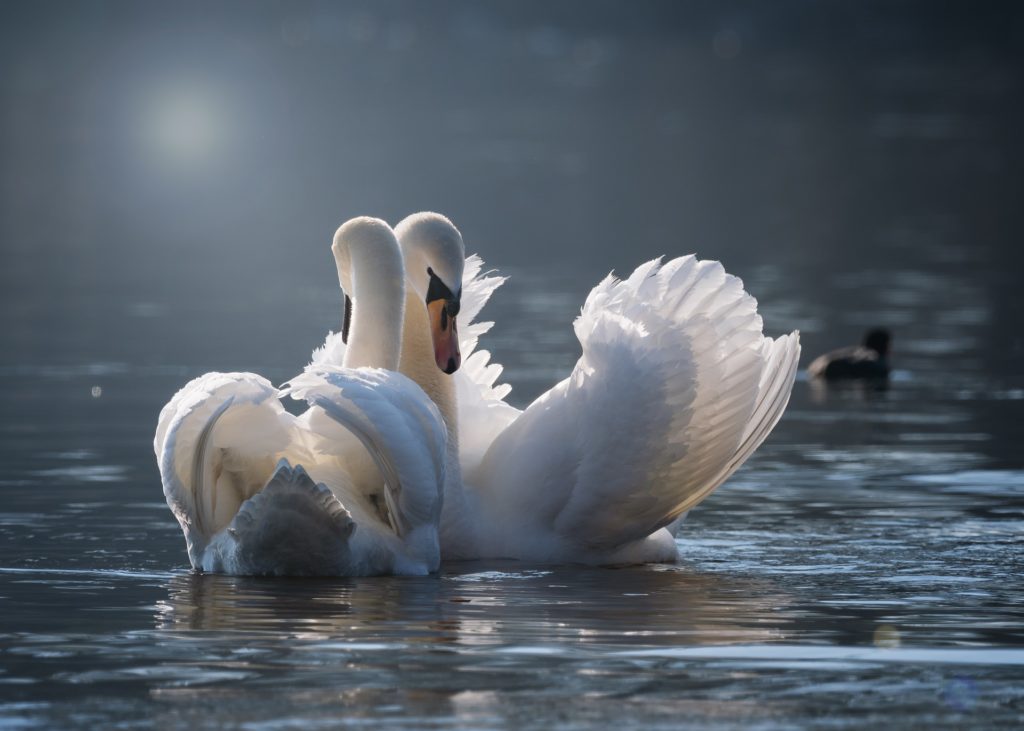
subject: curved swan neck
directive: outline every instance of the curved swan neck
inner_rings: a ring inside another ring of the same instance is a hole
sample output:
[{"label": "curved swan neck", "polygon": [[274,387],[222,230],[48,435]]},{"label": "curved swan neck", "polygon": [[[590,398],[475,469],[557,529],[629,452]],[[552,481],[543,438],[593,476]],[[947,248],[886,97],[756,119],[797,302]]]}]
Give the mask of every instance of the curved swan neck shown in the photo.
[{"label": "curved swan neck", "polygon": [[395,231],[406,266],[406,319],[403,336],[400,371],[415,381],[437,405],[447,423],[450,445],[458,446],[457,404],[453,377],[440,370],[435,355],[431,324],[425,301],[430,298],[430,281],[436,276],[449,291],[461,293],[465,256],[465,248],[461,234],[451,221],[443,215],[431,212],[420,212],[406,217],[396,226]]},{"label": "curved swan neck", "polygon": [[439,408],[445,421],[449,437],[449,445],[458,446],[458,433],[456,399],[453,376],[443,373],[437,366],[434,356],[427,311],[424,303],[412,287],[407,287],[405,299],[405,322],[401,342],[401,357],[398,370],[417,383]]},{"label": "curved swan neck", "polygon": [[343,365],[348,368],[369,367],[397,370],[400,359],[405,304],[404,287],[405,272],[400,250],[389,227],[385,224],[373,222],[351,229],[348,224],[340,228],[335,237],[333,248],[341,286],[350,299],[350,325]]},{"label": "curved swan neck", "polygon": [[464,545],[468,540],[472,545],[476,529],[475,512],[470,508],[471,500],[462,479],[460,456],[456,390],[454,376],[443,373],[437,366],[434,356],[425,303],[411,286],[407,286],[404,329],[399,370],[418,384],[439,409],[445,422],[447,431],[447,469],[440,529],[442,546]]}]

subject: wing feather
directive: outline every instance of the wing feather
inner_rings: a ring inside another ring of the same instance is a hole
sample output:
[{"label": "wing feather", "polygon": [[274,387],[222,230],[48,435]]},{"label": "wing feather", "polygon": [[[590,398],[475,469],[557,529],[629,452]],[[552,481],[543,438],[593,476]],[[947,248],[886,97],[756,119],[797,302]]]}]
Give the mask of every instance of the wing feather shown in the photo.
[{"label": "wing feather", "polygon": [[185,385],[162,410],[154,442],[165,497],[170,508],[182,526],[193,565],[199,566],[199,556],[214,535],[229,524],[243,502],[261,489],[272,474],[277,461],[287,454],[292,435],[293,417],[284,410],[277,398],[277,390],[264,378],[255,374],[212,372],[199,377]]},{"label": "wing feather", "polygon": [[[400,524],[394,526],[402,536],[412,524],[436,524],[440,514],[446,465],[447,434],[442,417],[434,404],[414,382],[399,373],[371,368],[349,369],[323,366],[310,367],[283,387],[282,393],[309,402],[313,408],[310,422],[317,437],[316,449],[322,460],[343,444],[344,432],[354,434],[370,454],[386,483],[385,499],[389,501],[391,513]],[[351,454],[345,450],[334,454],[351,464]]]},{"label": "wing feather", "polygon": [[688,256],[665,262],[654,260],[641,265],[624,281],[609,275],[592,290],[574,326],[584,352],[570,376],[535,402],[494,439],[477,474],[483,501],[496,507],[495,515],[520,517],[521,525],[509,525],[509,532],[546,527],[566,543],[587,549],[610,549],[645,538],[703,499],[741,464],[765,438],[783,413],[792,385],[799,348],[797,333],[773,341],[764,337],[756,302],[720,264]]},{"label": "wing feather", "polygon": [[512,422],[521,412],[504,401],[511,390],[511,385],[496,383],[504,368],[500,364],[490,362],[491,354],[486,350],[476,350],[480,336],[492,329],[494,322],[474,322],[491,295],[506,281],[505,277],[483,272],[483,260],[477,255],[472,255],[465,260],[460,313],[460,347],[463,357],[462,367],[454,375],[458,408],[460,462],[464,474],[470,474],[479,464],[494,438]]}]

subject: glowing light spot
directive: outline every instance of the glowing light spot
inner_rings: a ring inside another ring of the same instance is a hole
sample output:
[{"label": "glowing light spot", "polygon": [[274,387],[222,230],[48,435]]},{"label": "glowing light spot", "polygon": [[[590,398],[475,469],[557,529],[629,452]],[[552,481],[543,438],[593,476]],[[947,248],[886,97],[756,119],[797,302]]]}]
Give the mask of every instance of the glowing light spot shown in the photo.
[{"label": "glowing light spot", "polygon": [[146,123],[149,139],[153,148],[165,162],[194,166],[196,162],[208,159],[226,138],[226,122],[220,104],[215,96],[202,88],[182,87],[161,91],[149,106]]},{"label": "glowing light spot", "polygon": [[102,388],[98,385],[92,387],[90,393],[93,398],[98,398],[102,396]]}]

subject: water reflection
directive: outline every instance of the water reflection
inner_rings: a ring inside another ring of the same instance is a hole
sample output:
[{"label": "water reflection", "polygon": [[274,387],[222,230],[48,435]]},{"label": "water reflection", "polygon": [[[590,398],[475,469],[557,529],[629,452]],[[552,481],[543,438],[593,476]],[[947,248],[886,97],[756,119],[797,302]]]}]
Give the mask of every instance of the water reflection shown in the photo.
[{"label": "water reflection", "polygon": [[831,382],[818,378],[807,378],[808,388],[813,402],[818,405],[824,405],[830,402],[855,400],[866,402],[884,400],[888,393],[890,386],[889,379],[865,379]]},{"label": "water reflection", "polygon": [[450,565],[440,578],[305,581],[252,579],[190,574],[174,577],[167,586],[168,598],[157,605],[156,627],[163,630],[293,633],[306,639],[329,639],[359,645],[378,642],[390,646],[427,643],[462,647],[489,646],[570,648],[593,644],[602,646],[629,645],[756,643],[783,640],[793,619],[785,613],[791,599],[769,580],[706,574],[678,566],[596,569],[585,567],[524,568],[521,564],[498,565]]},{"label": "water reflection", "polygon": [[[159,681],[152,697],[168,703],[224,704],[237,720],[243,696],[228,680],[244,678],[248,686],[266,685],[269,696],[282,696],[272,678],[288,677],[287,703],[303,705],[302,722],[336,723],[340,716],[382,723],[432,718],[434,723],[535,725],[539,717],[552,720],[564,711],[579,721],[637,714],[648,720],[668,719],[680,711],[733,718],[757,714],[755,705],[727,700],[734,673],[713,671],[702,686],[681,692],[691,660],[637,653],[638,649],[736,645],[755,646],[786,640],[797,617],[787,612],[791,599],[771,581],[700,572],[686,566],[603,569],[466,563],[447,566],[441,577],[330,581],[257,580],[187,574],[173,577],[165,586],[167,598],[155,607],[156,643],[164,657],[189,657],[190,683]],[[527,712],[520,700],[528,695],[535,710]],[[255,701],[266,714],[265,701]]]},{"label": "water reflection", "polygon": [[[719,530],[717,540],[696,537],[687,543],[692,565],[622,569],[464,565],[447,566],[441,577],[328,581],[253,580],[180,573],[168,576],[111,572],[73,577],[80,582],[117,588],[121,603],[136,600],[149,618],[134,630],[117,625],[80,627],[74,632],[3,635],[6,661],[0,687],[38,702],[0,705],[0,717],[63,727],[87,716],[104,726],[135,717],[141,708],[160,727],[257,725],[261,728],[316,727],[368,722],[384,728],[419,726],[556,728],[611,722],[626,728],[673,727],[684,717],[691,723],[730,726],[770,720],[782,725],[832,712],[836,704],[888,693],[888,702],[865,715],[873,725],[885,718],[968,712],[1008,721],[1022,694],[1011,681],[1024,667],[1024,651],[968,640],[961,646],[922,645],[914,636],[914,625],[972,621],[978,615],[941,616],[948,576],[893,601],[893,592],[878,593],[873,604],[845,578],[826,585],[791,558],[783,575],[747,576],[743,566],[767,567],[752,554],[742,558]],[[111,600],[84,594],[78,609],[102,611]],[[49,580],[33,590],[58,593],[60,581]],[[816,557],[818,569],[837,559],[826,554]],[[8,597],[20,585],[2,587]],[[110,705],[111,691],[122,699]]]}]

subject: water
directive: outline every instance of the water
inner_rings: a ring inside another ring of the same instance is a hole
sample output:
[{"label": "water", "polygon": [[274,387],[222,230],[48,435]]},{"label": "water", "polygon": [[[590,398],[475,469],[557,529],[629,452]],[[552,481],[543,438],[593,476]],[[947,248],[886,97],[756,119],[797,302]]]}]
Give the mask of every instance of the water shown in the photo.
[{"label": "water", "polygon": [[[222,7],[210,20],[79,11],[62,31],[18,5],[0,52],[17,62],[3,86],[0,314],[0,728],[538,728],[1018,728],[1024,720],[1024,426],[1024,294],[1020,291],[1021,13],[985,13],[968,4],[873,6],[824,14],[796,2],[713,10],[654,3],[626,19],[613,5],[551,18],[538,6],[515,12],[445,3],[408,16],[359,4],[300,11]],[[805,357],[854,341],[870,325],[894,329],[896,371],[888,389],[821,389],[801,378],[783,421],[748,464],[686,519],[679,565],[604,569],[456,562],[423,579],[258,580],[190,574],[181,532],[163,502],[150,442],[159,408],[182,383],[207,370],[254,370],[280,383],[296,371],[341,313],[325,241],[344,216],[370,212],[396,217],[428,205],[451,213],[474,250],[513,277],[484,312],[499,324],[486,339],[521,406],[568,372],[578,353],[569,324],[589,288],[606,272],[660,253],[719,257],[756,295],[770,335],[801,328]],[[173,169],[144,156],[127,127],[140,96],[174,75],[196,80],[180,44],[239,114],[229,139],[209,149],[176,149]],[[394,81],[405,99],[380,90],[381,79]],[[375,106],[350,108],[371,92]]]},{"label": "water", "polygon": [[[819,390],[801,379],[783,422],[746,467],[688,517],[680,542],[683,559],[679,565],[604,569],[497,564],[449,564],[438,577],[340,580],[264,580],[191,575],[180,532],[162,500],[148,441],[162,399],[206,364],[145,366],[142,352],[123,362],[5,368],[0,545],[1,727],[296,728],[351,726],[442,728],[736,727],[864,726],[1015,727],[1024,712],[1023,472],[1014,449],[1023,390],[977,367],[980,353],[958,353],[959,360],[935,359],[933,341],[897,340],[899,368],[888,391]],[[497,295],[489,311],[500,322],[488,344],[509,365],[508,380],[526,392],[564,372],[576,355],[568,324],[576,288],[564,276],[522,275],[526,282]],[[923,293],[895,306],[867,291],[864,307],[878,318],[922,309],[943,320],[966,305]],[[762,295],[768,323],[787,328],[786,300]],[[146,322],[168,328],[186,306],[167,301]],[[112,327],[129,328],[138,316],[131,307],[105,314]],[[977,323],[949,326],[947,344],[970,338]],[[282,360],[261,370],[277,381],[289,373]],[[833,318],[807,302],[792,309]],[[543,302],[543,306],[522,316],[523,301]],[[913,292],[914,280],[895,280],[902,292]],[[211,320],[231,320],[231,313],[213,310]]]}]

